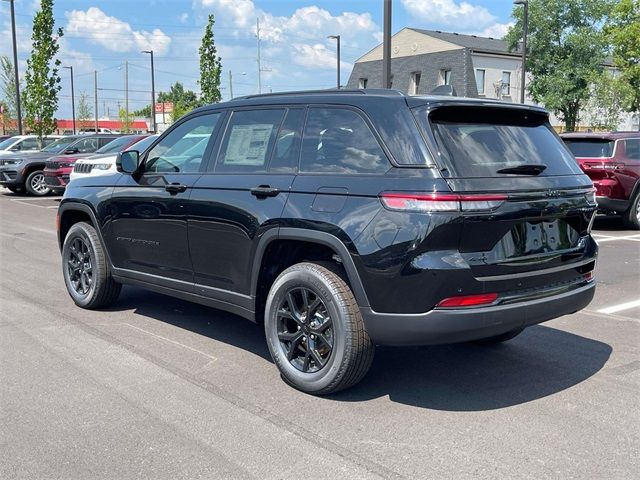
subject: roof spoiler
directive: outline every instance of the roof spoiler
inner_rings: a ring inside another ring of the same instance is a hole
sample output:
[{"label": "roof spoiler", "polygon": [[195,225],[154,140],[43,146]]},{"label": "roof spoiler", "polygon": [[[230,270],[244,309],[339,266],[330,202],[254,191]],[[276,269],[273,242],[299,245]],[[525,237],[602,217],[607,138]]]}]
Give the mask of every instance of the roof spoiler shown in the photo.
[{"label": "roof spoiler", "polygon": [[453,86],[449,85],[441,85],[433,89],[430,93],[431,95],[448,96],[457,96],[457,93]]}]

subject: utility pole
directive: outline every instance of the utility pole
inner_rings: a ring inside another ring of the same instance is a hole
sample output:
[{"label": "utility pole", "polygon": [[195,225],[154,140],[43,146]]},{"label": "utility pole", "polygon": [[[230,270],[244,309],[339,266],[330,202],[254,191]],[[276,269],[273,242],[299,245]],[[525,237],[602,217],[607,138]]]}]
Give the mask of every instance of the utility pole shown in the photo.
[{"label": "utility pole", "polygon": [[154,134],[157,133],[157,128],[155,116],[155,89],[154,66],[154,53],[152,49],[148,51],[144,51],[141,53],[146,53],[150,54],[151,66],[151,76],[152,92],[151,113],[150,111],[151,117],[151,121],[152,131]]},{"label": "utility pole", "polygon": [[257,40],[257,70],[258,94],[262,93],[261,92],[261,63],[260,40],[260,23],[258,18],[257,20],[257,28],[256,32]]},{"label": "utility pole", "polygon": [[10,4],[10,8],[12,29],[13,51],[14,73],[14,77],[16,93],[16,108],[18,131],[19,136],[23,134],[22,119],[21,109],[20,90],[18,67],[16,32],[15,13],[14,0],[7,0]]},{"label": "utility pole", "polygon": [[341,59],[340,48],[341,39],[340,35],[331,35],[327,37],[330,39],[335,39],[337,42],[337,89],[341,89],[340,72]]},{"label": "utility pole", "polygon": [[70,70],[71,86],[71,93],[72,113],[72,117],[73,133],[75,136],[76,132],[76,121],[75,110],[74,89],[73,66],[66,66],[62,68],[68,69]]},{"label": "utility pole", "polygon": [[233,94],[232,77],[232,72],[233,71],[229,70],[229,81],[230,97],[231,101],[233,98]]},{"label": "utility pole", "polygon": [[382,74],[383,82],[382,88],[391,88],[391,30],[392,4],[392,0],[384,0],[384,12],[383,35],[383,76]]},{"label": "utility pole", "polygon": [[526,72],[526,51],[527,47],[528,25],[528,0],[517,0],[513,3],[517,5],[522,5],[524,9],[523,26],[523,44],[521,74],[521,104],[525,103]]},{"label": "utility pole", "polygon": [[99,128],[98,119],[99,115],[98,108],[98,98],[97,77],[97,70],[94,70],[94,100],[95,122],[95,133],[98,133]]},{"label": "utility pole", "polygon": [[125,117],[125,122],[128,126],[129,120],[129,115],[128,92],[129,94],[128,87],[128,61],[129,60],[125,61],[125,108],[126,112]]}]

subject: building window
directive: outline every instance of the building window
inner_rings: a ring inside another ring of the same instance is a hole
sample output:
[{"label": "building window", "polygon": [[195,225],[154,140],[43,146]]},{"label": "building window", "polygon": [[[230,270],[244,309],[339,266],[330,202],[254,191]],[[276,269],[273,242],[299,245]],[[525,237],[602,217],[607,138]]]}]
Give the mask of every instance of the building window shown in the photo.
[{"label": "building window", "polygon": [[439,80],[439,85],[450,85],[451,83],[451,70],[445,69],[441,70],[440,69]]},{"label": "building window", "polygon": [[502,71],[502,83],[501,81],[502,88],[501,93],[503,96],[507,96],[511,95],[510,89],[511,85],[511,72]]},{"label": "building window", "polygon": [[476,81],[477,91],[479,95],[484,95],[485,93],[485,70],[483,69],[476,69],[475,74]]},{"label": "building window", "polygon": [[368,80],[367,78],[359,78],[358,87],[360,89],[365,89],[367,88]]},{"label": "building window", "polygon": [[410,79],[410,83],[409,94],[412,95],[417,95],[418,93],[421,77],[421,72],[412,72],[411,75]]}]

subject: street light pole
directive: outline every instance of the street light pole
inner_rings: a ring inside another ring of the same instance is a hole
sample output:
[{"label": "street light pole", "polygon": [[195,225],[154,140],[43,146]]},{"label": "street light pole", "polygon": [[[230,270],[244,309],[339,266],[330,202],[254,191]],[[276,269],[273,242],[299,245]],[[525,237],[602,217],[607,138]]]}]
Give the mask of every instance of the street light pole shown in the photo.
[{"label": "street light pole", "polygon": [[71,86],[71,95],[72,111],[72,115],[73,133],[75,136],[76,132],[76,120],[75,111],[74,90],[74,86],[73,67],[71,66],[66,66],[62,68],[68,69],[70,70]]},{"label": "street light pole", "polygon": [[7,0],[10,4],[12,31],[13,50],[14,72],[14,77],[16,93],[16,108],[18,131],[19,135],[23,135],[22,120],[19,79],[18,66],[17,47],[16,34],[15,13],[14,0]]},{"label": "street light pole", "polygon": [[341,56],[340,49],[341,43],[341,39],[340,35],[331,35],[327,37],[330,39],[335,39],[337,42],[337,88],[340,89],[341,87],[340,74]]},{"label": "street light pole", "polygon": [[391,88],[391,28],[392,4],[392,0],[384,0],[384,10],[383,33],[383,63],[382,61],[383,70],[382,74],[383,82],[382,88]]},{"label": "street light pole", "polygon": [[144,51],[141,53],[146,53],[150,54],[151,66],[151,72],[152,94],[151,112],[152,122],[152,131],[154,134],[157,133],[157,128],[155,116],[155,90],[154,67],[154,53],[152,49],[148,51]]},{"label": "street light pole", "polygon": [[524,104],[525,102],[526,73],[526,53],[527,47],[528,25],[528,0],[517,0],[513,3],[516,5],[522,5],[524,9],[523,28],[523,44],[521,74],[521,103]]},{"label": "street light pole", "polygon": [[229,81],[230,97],[231,101],[233,98],[233,93],[232,76],[232,72],[233,71],[229,70]]}]

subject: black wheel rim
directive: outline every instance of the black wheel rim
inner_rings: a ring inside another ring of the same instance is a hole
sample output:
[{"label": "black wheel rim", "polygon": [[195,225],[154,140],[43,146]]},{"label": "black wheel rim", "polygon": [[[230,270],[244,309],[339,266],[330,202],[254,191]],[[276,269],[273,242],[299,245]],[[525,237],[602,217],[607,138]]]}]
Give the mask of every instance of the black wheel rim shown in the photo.
[{"label": "black wheel rim", "polygon": [[88,294],[93,284],[93,276],[92,263],[89,245],[82,238],[78,237],[72,241],[69,249],[67,259],[67,271],[70,285],[76,293],[83,296]]},{"label": "black wheel rim", "polygon": [[303,287],[298,287],[288,291],[281,302],[277,312],[277,330],[280,347],[284,355],[295,368],[306,373],[317,372],[327,364],[333,350],[334,336],[333,322],[324,303],[320,297],[310,289]]}]

